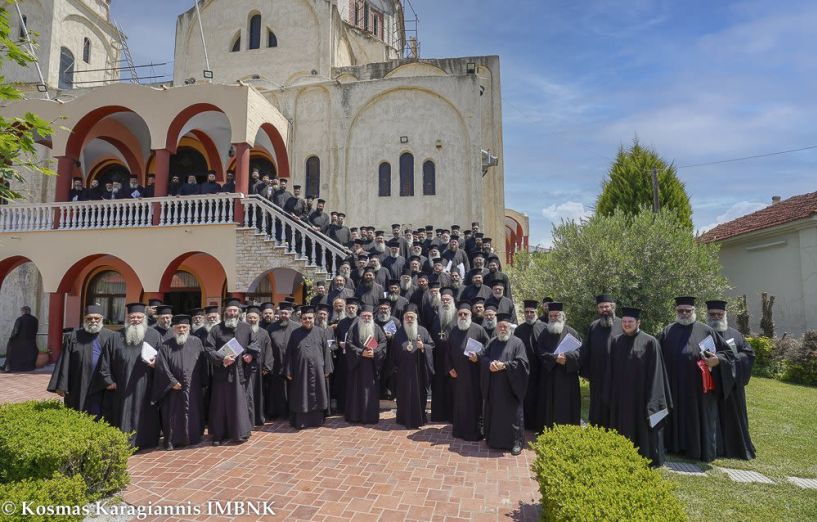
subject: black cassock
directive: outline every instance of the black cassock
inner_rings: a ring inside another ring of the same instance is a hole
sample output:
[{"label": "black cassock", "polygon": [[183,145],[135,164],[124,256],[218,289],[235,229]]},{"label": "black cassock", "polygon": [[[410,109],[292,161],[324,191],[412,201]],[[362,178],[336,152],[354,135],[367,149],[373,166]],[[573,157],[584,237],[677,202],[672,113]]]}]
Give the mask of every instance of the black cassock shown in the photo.
[{"label": "black cassock", "polygon": [[335,399],[336,403],[336,410],[339,414],[344,412],[346,401],[347,371],[347,366],[345,342],[347,334],[351,328],[357,321],[357,317],[349,317],[339,321],[335,329],[335,334],[336,342],[333,347],[332,354],[333,366],[334,370],[330,379],[331,393],[331,397]]},{"label": "black cassock", "polygon": [[[686,326],[674,323],[666,327],[659,338],[667,370],[674,407],[665,427],[664,436],[667,451],[684,456],[689,459],[709,462],[715,459],[722,442],[718,414],[718,400],[728,398],[734,386],[734,356],[725,341],[709,326],[699,322]],[[701,359],[700,343],[708,336],[713,336],[720,364],[711,371],[715,389],[704,394],[702,373],[696,362]]]},{"label": "black cassock", "polygon": [[239,322],[235,329],[228,328],[222,323],[213,326],[207,337],[205,349],[211,364],[212,377],[208,421],[208,431],[215,443],[227,440],[242,441],[249,438],[253,426],[250,421],[248,399],[244,386],[245,380],[243,353],[236,358],[232,364],[224,366],[224,358],[217,352],[234,337],[245,350],[253,343],[254,337],[251,327],[245,323]]},{"label": "black cassock", "polygon": [[[488,446],[497,449],[512,449],[516,444],[523,446],[523,402],[528,384],[529,368],[524,343],[518,337],[512,336],[504,342],[495,337],[489,342],[480,358],[481,366],[480,384],[483,398],[483,412],[484,434]],[[505,363],[506,369],[495,372],[490,372],[490,364],[493,360]]]},{"label": "black cassock", "polygon": [[397,405],[396,422],[408,429],[414,429],[424,425],[427,421],[426,412],[426,406],[431,378],[434,374],[434,343],[426,329],[418,324],[418,338],[424,345],[423,351],[416,348],[416,341],[410,341],[404,328],[400,329],[391,340],[389,351],[389,368],[397,383],[396,392],[396,401]]},{"label": "black cassock", "polygon": [[[387,400],[393,399],[395,391],[396,384],[388,372],[379,372],[380,384],[380,398]],[[375,324],[379,326],[383,330],[385,336],[385,327],[389,322],[393,323],[396,332],[401,326],[401,320],[395,316],[391,316],[387,321],[381,322],[375,314],[374,320]],[[386,346],[384,349],[384,360],[388,360],[388,347],[390,336],[386,336]]]},{"label": "black cassock", "polygon": [[664,453],[662,432],[664,423],[657,418],[652,427],[649,419],[651,415],[672,409],[672,399],[660,345],[655,338],[639,330],[634,336],[623,334],[616,337],[610,348],[609,371],[609,378],[605,380],[606,394],[609,399],[607,414],[607,427],[615,430],[632,441],[641,455],[651,460],[653,466],[662,466],[664,461]]},{"label": "black cassock", "polygon": [[497,314],[507,314],[511,316],[510,320],[512,324],[517,324],[517,316],[515,306],[512,300],[505,296],[499,299],[498,299],[492,295],[485,300],[485,306],[494,306],[497,310]]},{"label": "black cassock", "polygon": [[454,408],[452,421],[453,425],[453,436],[459,438],[470,441],[477,441],[482,439],[481,427],[482,409],[482,396],[480,386],[480,361],[473,362],[464,354],[469,338],[479,342],[484,348],[490,340],[484,329],[480,326],[473,323],[464,331],[457,327],[451,329],[448,336],[447,365],[447,372],[450,376],[450,370],[456,370],[457,378],[452,378],[453,398]]},{"label": "black cassock", "polygon": [[753,349],[745,340],[742,334],[733,328],[729,328],[724,332],[720,334],[733,351],[735,358],[735,386],[731,394],[724,399],[719,398],[719,417],[723,438],[722,451],[719,456],[749,460],[755,458],[755,448],[750,438],[745,395],[745,387],[750,379],[755,357]]},{"label": "black cassock", "polygon": [[254,342],[247,347],[246,353],[250,355],[252,359],[249,363],[244,362],[243,367],[245,379],[244,385],[247,398],[249,412],[250,422],[257,426],[262,426],[265,421],[264,415],[263,384],[263,377],[262,373],[267,355],[267,351],[271,352],[271,347],[269,341],[269,337],[265,330],[259,327],[257,332],[253,332],[254,338]]},{"label": "black cassock", "polygon": [[271,359],[265,360],[264,364],[268,372],[264,379],[265,383],[264,402],[266,421],[278,418],[288,418],[289,414],[287,391],[288,386],[283,366],[287,345],[290,335],[300,325],[294,321],[288,320],[284,324],[277,322],[271,324],[267,329],[271,345]]},{"label": "black cassock", "polygon": [[359,320],[350,330],[347,337],[346,352],[347,374],[345,416],[347,422],[353,423],[376,424],[379,420],[380,377],[386,356],[387,339],[382,329],[373,321],[374,338],[377,342],[373,358],[363,357],[365,339],[360,339],[359,328]]},{"label": "black cassock", "polygon": [[572,328],[566,325],[560,334],[550,334],[546,328],[540,335],[537,344],[537,353],[540,363],[540,375],[538,383],[538,414],[534,429],[537,433],[546,427],[551,427],[555,424],[570,424],[579,425],[581,418],[581,397],[578,372],[579,366],[579,355],[577,351],[566,354],[566,365],[557,364],[556,360],[557,356],[553,353],[568,333],[581,340],[579,334]]},{"label": "black cassock", "polygon": [[[131,445],[140,449],[157,447],[160,431],[160,418],[158,410],[151,403],[151,396],[153,389],[154,369],[141,359],[142,345],[147,343],[157,350],[161,342],[158,332],[148,327],[143,342],[136,345],[127,345],[125,339],[126,328],[109,338],[104,346],[91,390],[92,393],[103,392],[102,409],[103,416],[106,421],[126,433],[135,432],[129,439]],[[116,383],[116,390],[106,390],[107,386]]]},{"label": "black cassock", "polygon": [[[158,349],[152,394],[152,402],[159,407],[165,446],[169,443],[175,446],[181,446],[198,444],[202,439],[204,428],[203,378],[206,374],[207,356],[203,345],[198,337],[190,335],[184,345],[179,345],[174,337],[167,338]],[[178,391],[172,388],[177,384],[183,386]]]},{"label": "black cassock", "polygon": [[[212,388],[211,385],[213,369],[213,364],[209,357],[207,357],[204,369],[205,374],[203,378],[203,412],[205,424],[206,426],[209,416],[210,400]],[[207,338],[209,334],[208,330],[203,326],[195,330],[191,329],[190,334],[198,338],[201,342],[203,347],[206,345]]]},{"label": "black cassock", "polygon": [[448,336],[453,328],[456,328],[456,318],[452,320],[452,324],[443,329],[438,315],[435,315],[431,323],[430,331],[434,344],[434,374],[431,381],[431,422],[452,422],[455,407],[454,386],[453,380],[448,372],[449,368],[447,359],[449,348]]},{"label": "black cassock", "polygon": [[[524,322],[517,327],[514,331],[514,335],[520,338],[524,343],[529,365],[529,383],[538,383],[540,375],[540,368],[541,364],[536,354],[537,341],[542,332],[546,330],[546,323],[537,319],[532,325]],[[538,397],[538,389],[536,385],[527,386],[524,403],[524,423],[525,429],[532,430],[536,430]]]},{"label": "black cassock", "polygon": [[101,414],[102,392],[90,393],[92,383],[98,362],[102,355],[102,349],[110,337],[114,335],[111,331],[104,328],[97,334],[92,334],[81,328],[73,332],[65,338],[60,356],[55,366],[47,389],[49,392],[64,391],[64,403],[66,407],[96,415]]},{"label": "black cassock", "polygon": [[329,392],[328,377],[333,369],[330,350],[324,330],[318,326],[308,330],[300,326],[294,330],[289,337],[284,364],[284,372],[289,381],[289,407],[291,424],[298,429],[323,425],[324,411],[329,408]]},{"label": "black cassock", "polygon": [[36,366],[36,361],[38,354],[38,349],[36,343],[36,338],[38,330],[38,319],[30,314],[24,314],[16,319],[7,344],[5,367],[6,371],[14,372],[33,371]]},{"label": "black cassock", "polygon": [[599,319],[591,323],[579,352],[580,360],[580,375],[589,381],[590,393],[589,422],[594,425],[604,427],[608,426],[609,410],[607,379],[610,354],[610,348],[613,338],[623,333],[621,327],[621,319],[615,316],[612,327],[601,326]]}]

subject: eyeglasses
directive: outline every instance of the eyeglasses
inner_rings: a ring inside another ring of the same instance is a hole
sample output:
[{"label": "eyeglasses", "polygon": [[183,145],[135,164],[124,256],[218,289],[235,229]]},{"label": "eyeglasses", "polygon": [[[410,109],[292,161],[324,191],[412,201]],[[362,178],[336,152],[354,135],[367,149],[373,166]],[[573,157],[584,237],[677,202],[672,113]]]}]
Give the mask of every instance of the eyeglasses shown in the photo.
[{"label": "eyeglasses", "polygon": [[694,312],[696,310],[693,308],[680,308],[676,309],[676,312],[680,314],[690,314]]}]

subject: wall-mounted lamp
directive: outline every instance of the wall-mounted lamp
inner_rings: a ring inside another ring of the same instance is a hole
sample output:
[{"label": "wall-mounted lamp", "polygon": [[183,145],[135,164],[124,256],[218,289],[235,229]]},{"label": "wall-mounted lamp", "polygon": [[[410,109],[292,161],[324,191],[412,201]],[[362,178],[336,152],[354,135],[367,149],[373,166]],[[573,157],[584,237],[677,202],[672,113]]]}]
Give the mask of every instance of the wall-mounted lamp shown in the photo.
[{"label": "wall-mounted lamp", "polygon": [[203,77],[206,79],[213,79],[214,75],[213,71],[211,70],[204,70],[203,73]]},{"label": "wall-mounted lamp", "polygon": [[400,142],[401,144],[405,144],[408,143],[408,137],[406,136],[401,136],[400,138]]}]

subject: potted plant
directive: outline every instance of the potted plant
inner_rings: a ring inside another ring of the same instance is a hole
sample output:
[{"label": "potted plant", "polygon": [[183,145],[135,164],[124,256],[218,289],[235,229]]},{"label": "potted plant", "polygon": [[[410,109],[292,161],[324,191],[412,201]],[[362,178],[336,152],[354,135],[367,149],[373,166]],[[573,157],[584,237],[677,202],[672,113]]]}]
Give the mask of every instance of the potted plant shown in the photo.
[{"label": "potted plant", "polygon": [[35,365],[38,369],[43,367],[50,363],[51,351],[46,347],[38,347],[38,353]]}]

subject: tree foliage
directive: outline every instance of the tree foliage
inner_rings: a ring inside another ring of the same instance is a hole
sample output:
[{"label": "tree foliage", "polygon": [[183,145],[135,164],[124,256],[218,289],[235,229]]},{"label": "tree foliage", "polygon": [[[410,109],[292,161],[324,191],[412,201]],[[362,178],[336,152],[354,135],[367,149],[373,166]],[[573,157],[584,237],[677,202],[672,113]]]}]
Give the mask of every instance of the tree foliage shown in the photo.
[{"label": "tree foliage", "polygon": [[643,208],[652,208],[653,200],[651,169],[656,168],[658,177],[660,209],[670,209],[679,222],[689,231],[693,230],[691,205],[683,184],[678,178],[675,166],[667,163],[653,150],[643,146],[635,139],[632,146],[628,149],[620,147],[616,158],[611,166],[596,203],[596,213],[606,216],[612,215],[616,210],[620,210],[630,217],[639,214]]},{"label": "tree foliage", "polygon": [[617,209],[612,216],[597,215],[583,222],[567,222],[555,227],[553,232],[554,246],[547,255],[528,254],[517,255],[514,265],[507,269],[517,299],[540,299],[546,294],[564,302],[569,324],[583,331],[596,317],[594,297],[602,292],[615,295],[620,306],[634,306],[642,309],[642,329],[653,334],[674,320],[674,297],[681,295],[696,295],[701,303],[707,299],[722,298],[729,285],[721,272],[717,245],[697,243],[689,231],[679,225],[674,214],[666,209],[656,214],[646,210],[632,217]]},{"label": "tree foliage", "polygon": [[[23,182],[24,178],[21,173],[26,171],[49,175],[55,174],[48,166],[37,159],[36,139],[51,135],[51,124],[30,112],[21,116],[9,117],[0,117],[0,202],[22,197],[11,186],[12,182]],[[10,9],[13,3],[11,0],[0,0],[0,68],[9,61],[25,67],[36,59],[18,45],[11,33],[10,24]],[[7,83],[4,76],[0,75],[0,105],[6,106],[8,102],[22,99],[23,93],[13,85]]]}]

